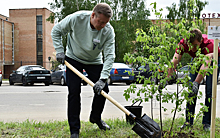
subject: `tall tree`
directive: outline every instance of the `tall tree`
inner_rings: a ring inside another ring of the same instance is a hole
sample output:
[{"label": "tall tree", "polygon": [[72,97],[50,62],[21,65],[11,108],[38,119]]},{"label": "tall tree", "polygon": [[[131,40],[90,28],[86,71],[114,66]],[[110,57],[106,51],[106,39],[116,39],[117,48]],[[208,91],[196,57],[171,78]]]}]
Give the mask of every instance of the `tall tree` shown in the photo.
[{"label": "tall tree", "polygon": [[121,62],[123,62],[123,58],[125,53],[130,52],[134,52],[134,50],[142,49],[141,44],[136,42],[136,29],[141,29],[145,30],[150,27],[151,23],[151,22],[148,18],[149,15],[150,17],[150,11],[146,9],[146,5],[144,0],[118,0],[120,1],[114,0],[112,4],[113,5],[114,17],[112,21],[112,25],[114,26],[116,35],[116,61]]},{"label": "tall tree", "polygon": [[208,5],[208,2],[206,1],[202,2],[201,0],[180,0],[179,3],[179,8],[174,2],[170,7],[168,6],[166,7],[169,12],[167,16],[167,17],[170,21],[174,22],[175,18],[178,21],[182,19],[183,18],[187,19],[189,22],[188,21],[188,26],[191,26],[191,24],[190,22],[195,18],[199,19],[201,14],[201,11],[206,7],[204,6]]},{"label": "tall tree", "polygon": [[80,10],[92,10],[93,8],[97,3],[97,2],[90,0],[53,0],[53,2],[49,3],[50,6],[53,11],[56,11],[53,13],[51,13],[51,15],[47,20],[47,21],[54,22],[55,20],[55,18],[58,22],[64,18],[68,15]]}]

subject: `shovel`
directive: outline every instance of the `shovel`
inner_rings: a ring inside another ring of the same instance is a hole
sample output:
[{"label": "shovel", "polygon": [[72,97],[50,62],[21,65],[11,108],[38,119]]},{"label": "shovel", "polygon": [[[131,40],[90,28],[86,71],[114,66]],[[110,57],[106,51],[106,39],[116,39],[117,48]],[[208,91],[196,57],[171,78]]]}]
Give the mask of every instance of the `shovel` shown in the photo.
[{"label": "shovel", "polygon": [[[159,125],[153,120],[148,116],[145,114],[140,118],[138,118],[133,114],[129,111],[123,106],[116,101],[105,92],[102,89],[101,93],[102,95],[116,106],[132,119],[136,123],[134,127],[131,129],[135,132],[141,137],[144,138],[160,138],[161,136],[161,131]],[[91,86],[93,87],[94,85],[94,83],[86,77],[80,72],[70,64],[66,61],[65,60],[65,65],[81,78]]]}]

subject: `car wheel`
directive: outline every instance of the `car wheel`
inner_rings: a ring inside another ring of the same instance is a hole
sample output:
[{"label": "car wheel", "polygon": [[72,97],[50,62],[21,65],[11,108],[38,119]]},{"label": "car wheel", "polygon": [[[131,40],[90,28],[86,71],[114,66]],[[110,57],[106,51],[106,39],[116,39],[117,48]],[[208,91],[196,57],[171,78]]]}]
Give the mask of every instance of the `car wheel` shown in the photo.
[{"label": "car wheel", "polygon": [[113,83],[110,77],[109,76],[107,83],[108,81],[109,86],[110,85]]},{"label": "car wheel", "polygon": [[9,83],[10,85],[14,85],[14,82],[10,79],[9,78]]},{"label": "car wheel", "polygon": [[35,84],[33,82],[29,84],[32,86]]},{"label": "car wheel", "polygon": [[129,85],[133,82],[126,82],[127,85]]},{"label": "car wheel", "polygon": [[62,86],[65,86],[66,84],[64,77],[61,77],[61,78],[60,82]]},{"label": "car wheel", "polygon": [[27,86],[28,84],[24,76],[22,80],[23,86]]},{"label": "car wheel", "polygon": [[51,84],[48,82],[43,83],[46,85],[44,86],[49,86]]}]

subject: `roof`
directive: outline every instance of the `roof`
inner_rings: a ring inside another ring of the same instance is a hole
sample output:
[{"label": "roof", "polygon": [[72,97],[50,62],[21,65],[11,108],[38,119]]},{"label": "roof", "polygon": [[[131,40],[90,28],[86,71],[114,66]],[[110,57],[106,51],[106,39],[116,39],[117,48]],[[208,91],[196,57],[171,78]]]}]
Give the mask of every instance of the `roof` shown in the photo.
[{"label": "roof", "polygon": [[54,12],[45,7],[42,8],[24,8],[12,9],[8,9],[11,10],[26,10],[39,9],[45,9],[51,12]]}]

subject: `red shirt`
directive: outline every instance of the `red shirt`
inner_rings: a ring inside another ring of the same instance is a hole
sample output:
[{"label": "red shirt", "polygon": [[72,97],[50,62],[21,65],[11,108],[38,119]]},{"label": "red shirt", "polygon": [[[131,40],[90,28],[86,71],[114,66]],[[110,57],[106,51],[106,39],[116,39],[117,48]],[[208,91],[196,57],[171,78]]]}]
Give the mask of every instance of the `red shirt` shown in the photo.
[{"label": "red shirt", "polygon": [[[214,41],[213,39],[208,39],[208,36],[206,34],[202,34],[202,38],[203,38],[201,45],[200,43],[201,53],[205,55],[211,53],[213,53]],[[176,54],[178,49],[180,50],[180,53],[177,54],[183,55],[184,53],[188,53],[190,56],[194,58],[195,56],[196,58],[196,51],[195,53],[192,51],[190,50],[189,52],[189,47],[188,45],[184,43],[184,39],[181,39],[178,45],[182,45],[183,47],[184,48],[178,47],[180,48],[176,48]],[[218,46],[218,52],[220,57],[220,49]],[[205,49],[208,48],[209,50],[209,52]]]}]

